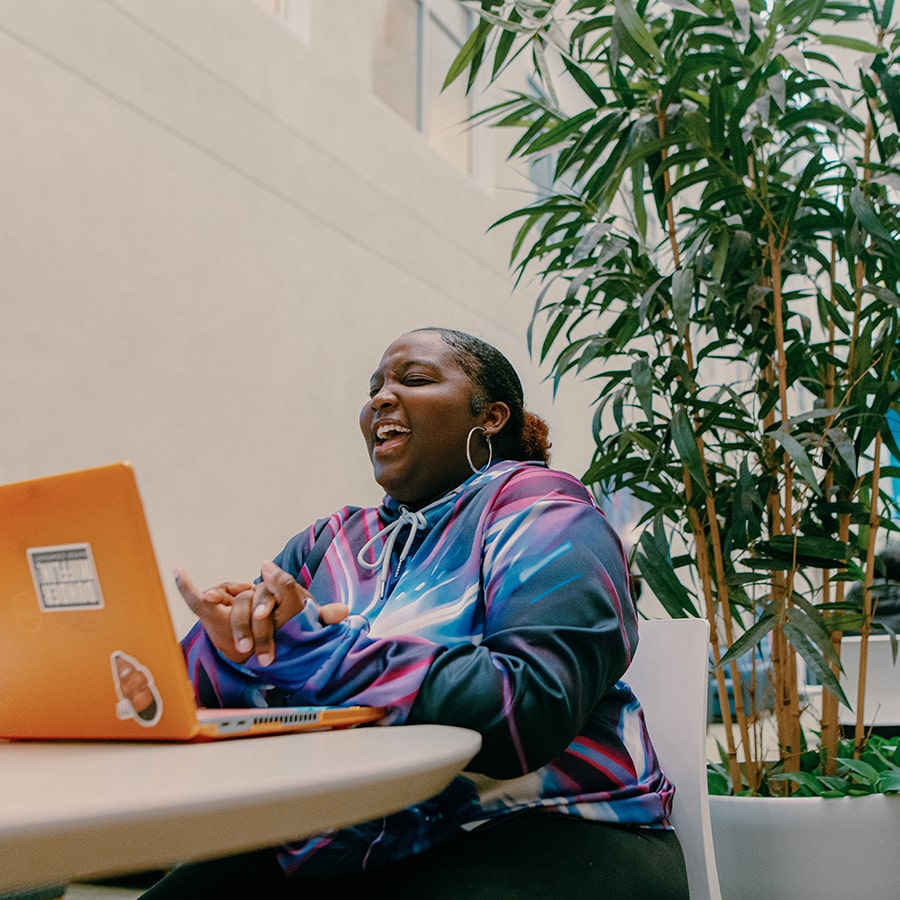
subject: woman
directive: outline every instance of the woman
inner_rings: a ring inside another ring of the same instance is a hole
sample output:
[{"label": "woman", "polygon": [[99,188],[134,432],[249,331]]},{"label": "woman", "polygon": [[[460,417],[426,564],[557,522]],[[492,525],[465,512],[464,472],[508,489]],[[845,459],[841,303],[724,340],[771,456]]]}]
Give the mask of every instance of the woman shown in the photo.
[{"label": "woman", "polygon": [[200,621],[182,642],[199,703],[206,705],[358,704],[388,707],[388,724],[436,722],[476,729],[484,744],[467,771],[436,798],[384,819],[277,848],[175,870],[146,896],[321,896],[340,886],[365,888],[367,895],[413,897],[499,897],[608,896],[617,900],[688,897],[683,859],[667,818],[674,790],[657,765],[636,699],[620,679],[637,644],[637,623],[622,545],[579,480],[548,468],[547,427],[524,409],[521,383],[500,351],[467,334],[441,329],[423,329],[403,335],[385,350],[359,419],[376,480],[388,495],[378,509],[345,508],[293,538],[274,561],[264,564],[258,584],[228,583],[201,594],[181,572],[178,585]]}]

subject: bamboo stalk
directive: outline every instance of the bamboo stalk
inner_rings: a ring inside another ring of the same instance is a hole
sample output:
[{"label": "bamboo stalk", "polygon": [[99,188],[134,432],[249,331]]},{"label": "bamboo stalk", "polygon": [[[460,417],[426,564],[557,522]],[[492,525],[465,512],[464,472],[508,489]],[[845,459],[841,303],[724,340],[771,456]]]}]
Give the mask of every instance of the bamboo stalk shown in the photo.
[{"label": "bamboo stalk", "polygon": [[[671,200],[666,204],[666,229],[668,240],[673,252],[673,265],[676,270],[680,267],[680,257],[675,225],[674,206]],[[660,107],[661,92],[657,92],[656,99],[658,132],[661,139],[666,136],[666,111]],[[667,195],[671,186],[669,172],[665,164],[668,157],[667,148],[663,147],[661,151],[661,158],[663,162],[663,179],[664,190]]]},{"label": "bamboo stalk", "polygon": [[[728,585],[725,572],[723,549],[704,442],[699,432],[699,423],[694,415],[695,441],[700,459],[706,490],[704,499],[709,542],[712,548],[716,592],[712,587],[713,580],[710,575],[708,549],[706,545],[707,529],[702,528],[699,515],[691,505],[692,491],[689,473],[683,468],[686,498],[689,504],[689,514],[693,512],[692,526],[696,523],[695,540],[701,540],[705,574],[704,587],[711,632],[714,637],[713,660],[716,667],[717,686],[726,734],[726,744],[730,762],[737,759],[730,708],[723,670],[719,668],[718,625],[722,625],[727,646],[731,647],[735,640]],[[747,716],[744,708],[742,678],[737,659],[729,663],[735,712],[741,743],[744,748],[748,782],[751,790],[756,791],[761,781],[761,770],[750,765],[750,740]],[[694,363],[690,334],[686,334],[682,337],[688,369],[693,371]],[[672,250],[677,259],[677,244]],[[740,781],[733,781],[736,790]],[[736,772],[732,768],[732,779]]]},{"label": "bamboo stalk", "polygon": [[[772,578],[772,594],[778,605],[778,626],[773,633],[773,670],[776,694],[776,708],[779,749],[786,772],[798,771],[801,745],[799,701],[795,654],[784,634],[783,627],[791,601],[796,563],[794,559],[786,577],[778,571]],[[769,230],[768,253],[770,266],[775,340],[775,373],[782,424],[789,419],[787,391],[787,361],[785,352],[781,260],[782,247],[776,243],[774,231]],[[793,496],[793,465],[786,450],[782,450],[782,467],[784,472],[783,499],[781,504],[772,506],[772,534],[794,535]]]},{"label": "bamboo stalk", "polygon": [[[726,739],[726,748],[732,780],[737,792],[741,783],[729,701],[724,671],[719,665],[721,658],[718,638],[720,618],[728,647],[734,643],[734,631],[715,501],[712,493],[705,445],[699,433],[699,424],[694,416],[695,438],[706,485],[705,504],[717,591],[713,589],[713,581],[707,544],[707,533],[696,510],[692,505],[692,488],[687,467],[682,468],[689,517],[697,551],[697,560],[703,586],[707,617],[710,625],[711,649]],[[743,704],[742,681],[737,659],[729,664],[737,723],[747,763],[751,760],[749,727]],[[675,225],[674,204],[670,200],[666,206],[666,227],[675,270],[680,267],[680,253]],[[690,333],[686,332],[682,337],[688,370],[693,372],[694,360]],[[666,135],[666,112],[657,104],[657,123],[660,138]],[[748,765],[747,775],[751,789],[756,790],[760,780],[760,772]],[[663,188],[667,194],[671,186],[668,169],[663,166]],[[661,156],[664,164],[667,158],[667,149],[662,147]]]},{"label": "bamboo stalk", "polygon": [[[836,696],[823,687],[821,700],[820,741],[824,754],[823,770],[825,775],[834,777],[837,773],[837,758],[840,733],[838,722],[839,702]],[[832,409],[835,404],[835,368],[833,362],[826,364],[824,390],[824,401],[826,408]],[[831,298],[833,303],[836,272],[837,250],[836,244],[832,240],[830,267]],[[823,570],[822,601],[826,604],[831,603],[831,576],[829,570]],[[828,325],[828,336],[829,356],[833,359],[836,332],[834,320],[830,317]],[[830,466],[826,471],[823,489],[826,497],[830,497],[834,481]],[[840,660],[841,641],[842,633],[832,631],[831,636],[833,649]],[[845,515],[839,518],[839,527],[842,535],[849,531],[849,517]],[[843,582],[837,582],[836,586],[837,602],[843,602]],[[834,676],[838,678],[840,674],[840,664],[832,664],[831,669]]]},{"label": "bamboo stalk", "polygon": [[[735,638],[728,586],[725,571],[721,536],[719,530],[714,498],[712,494],[711,487],[702,438],[697,434],[697,443],[707,487],[705,502],[715,569],[715,577],[718,588],[718,615],[721,619],[725,632],[725,638],[729,647],[733,645]],[[744,708],[742,678],[736,658],[730,664],[730,669],[736,718],[741,738],[741,742],[745,749],[745,757],[749,760],[749,732],[746,712]],[[748,766],[749,787],[754,791],[758,788],[761,776],[760,770]]]},{"label": "bamboo stalk", "polygon": [[874,575],[875,546],[879,524],[878,509],[878,493],[880,477],[880,461],[882,445],[882,436],[880,430],[876,435],[875,440],[869,515],[869,529],[866,553],[866,565],[863,589],[863,622],[861,632],[859,671],[854,739],[854,757],[858,758],[865,742],[864,714],[865,710],[865,692],[867,672],[868,644],[871,628],[872,604],[871,594]]},{"label": "bamboo stalk", "polygon": [[[833,776],[837,774],[837,760],[840,731],[838,724],[838,712],[839,702],[836,696],[829,691],[823,688],[822,695],[821,731],[820,744],[824,752],[823,773],[828,776]],[[831,637],[832,647],[840,659],[842,632],[832,632]],[[838,666],[832,664],[832,671],[836,678],[841,674]]]},{"label": "bamboo stalk", "polygon": [[[691,504],[692,492],[689,472],[684,468],[684,481],[690,519],[697,549],[698,562],[704,587],[707,617],[710,625],[711,645],[732,781],[737,792],[741,783],[731,713],[731,706],[725,681],[724,669],[720,668],[721,655],[718,640],[720,619],[727,647],[731,647],[735,640],[727,581],[725,575],[721,541],[714,499],[712,495],[704,444],[700,435],[695,435],[706,485],[705,504],[709,542],[712,547],[715,581],[718,591],[714,590],[707,543],[707,531],[703,528],[699,513]],[[735,658],[729,665],[737,725],[745,751],[745,760],[749,763],[749,734],[743,702],[742,682],[738,663]],[[750,788],[755,791],[759,784],[759,773],[748,766],[747,773]]]},{"label": "bamboo stalk", "polygon": [[[882,439],[880,431],[876,433],[873,455],[872,481],[870,490],[869,531],[866,552],[866,565],[863,589],[863,621],[861,631],[860,656],[854,738],[854,757],[858,758],[862,751],[865,740],[864,727],[864,703],[867,674],[868,642],[871,626],[871,591],[874,569],[874,548],[878,526],[878,489],[880,478],[880,462]],[[854,274],[856,279],[854,284],[856,307],[853,324],[854,336],[848,360],[848,374],[852,376],[853,366],[861,316],[862,288],[866,277],[862,259],[857,257]],[[874,132],[871,100],[863,142],[862,181],[867,184],[871,179],[870,159]],[[880,47],[883,42],[884,32],[880,28],[877,40]]]},{"label": "bamboo stalk", "polygon": [[683,473],[686,496],[688,500],[688,515],[694,537],[697,556],[697,566],[703,588],[706,614],[710,627],[710,643],[719,700],[725,734],[729,771],[735,791],[739,790],[742,783],[735,742],[724,670],[718,666],[722,656],[719,645],[715,595],[704,531],[698,511],[690,503],[692,492],[689,474],[685,466]]}]

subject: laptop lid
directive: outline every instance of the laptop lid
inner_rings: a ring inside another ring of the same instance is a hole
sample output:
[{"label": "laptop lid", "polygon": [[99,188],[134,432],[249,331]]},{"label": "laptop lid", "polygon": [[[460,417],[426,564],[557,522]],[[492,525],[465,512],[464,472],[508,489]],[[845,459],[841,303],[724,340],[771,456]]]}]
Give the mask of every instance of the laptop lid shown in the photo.
[{"label": "laptop lid", "polygon": [[379,718],[384,711],[359,707],[335,709],[312,707],[259,710],[197,710],[181,649],[175,635],[133,469],[127,462],[0,486],[0,738],[184,740],[348,726]]}]

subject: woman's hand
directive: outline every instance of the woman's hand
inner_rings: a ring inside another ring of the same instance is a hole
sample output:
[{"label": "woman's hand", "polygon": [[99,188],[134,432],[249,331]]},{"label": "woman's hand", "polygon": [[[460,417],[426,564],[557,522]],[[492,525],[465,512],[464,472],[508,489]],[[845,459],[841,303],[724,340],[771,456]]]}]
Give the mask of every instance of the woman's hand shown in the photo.
[{"label": "woman's hand", "polygon": [[[315,603],[311,594],[289,574],[268,560],[261,566],[261,583],[226,582],[203,592],[196,588],[183,570],[176,570],[175,579],[182,596],[196,615],[213,644],[226,658],[242,664],[254,654],[261,665],[270,665],[275,656],[275,631],[305,608],[307,603]],[[336,624],[348,616],[348,608],[339,602],[318,607],[318,619],[323,625]]]}]

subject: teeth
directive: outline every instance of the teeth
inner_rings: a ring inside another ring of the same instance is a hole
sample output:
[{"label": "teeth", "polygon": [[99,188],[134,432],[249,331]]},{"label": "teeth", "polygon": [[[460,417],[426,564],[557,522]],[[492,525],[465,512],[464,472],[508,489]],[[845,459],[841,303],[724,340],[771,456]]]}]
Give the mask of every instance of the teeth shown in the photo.
[{"label": "teeth", "polygon": [[384,440],[391,436],[398,434],[405,434],[410,433],[410,429],[396,424],[384,424],[378,426],[375,431],[376,437],[380,440]]}]

